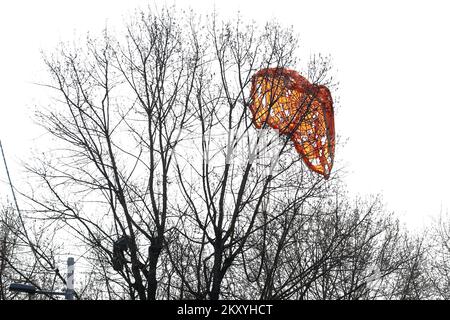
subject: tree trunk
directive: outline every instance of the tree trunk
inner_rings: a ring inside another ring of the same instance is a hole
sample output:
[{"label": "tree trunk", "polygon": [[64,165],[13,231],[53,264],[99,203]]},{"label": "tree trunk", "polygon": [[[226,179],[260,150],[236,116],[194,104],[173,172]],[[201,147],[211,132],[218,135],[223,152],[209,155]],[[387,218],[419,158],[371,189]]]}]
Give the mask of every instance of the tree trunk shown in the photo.
[{"label": "tree trunk", "polygon": [[149,247],[148,251],[149,257],[148,283],[147,294],[147,300],[156,300],[157,287],[158,285],[156,277],[158,260],[161,252],[162,247],[161,245],[161,241],[155,239]]},{"label": "tree trunk", "polygon": [[221,245],[219,245],[215,247],[214,262],[212,272],[213,281],[212,282],[212,286],[210,294],[210,299],[213,300],[219,300],[220,292],[220,288],[223,277],[222,270],[223,249]]}]

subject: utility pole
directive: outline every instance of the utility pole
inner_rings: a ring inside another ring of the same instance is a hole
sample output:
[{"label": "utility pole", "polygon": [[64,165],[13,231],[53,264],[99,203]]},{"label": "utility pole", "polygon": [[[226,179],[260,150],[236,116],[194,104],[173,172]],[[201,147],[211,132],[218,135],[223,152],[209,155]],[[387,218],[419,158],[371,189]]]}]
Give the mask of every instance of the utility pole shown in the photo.
[{"label": "utility pole", "polygon": [[75,262],[73,257],[69,257],[67,261],[67,285],[66,294],[65,296],[66,300],[73,300],[74,296],[74,264]]}]

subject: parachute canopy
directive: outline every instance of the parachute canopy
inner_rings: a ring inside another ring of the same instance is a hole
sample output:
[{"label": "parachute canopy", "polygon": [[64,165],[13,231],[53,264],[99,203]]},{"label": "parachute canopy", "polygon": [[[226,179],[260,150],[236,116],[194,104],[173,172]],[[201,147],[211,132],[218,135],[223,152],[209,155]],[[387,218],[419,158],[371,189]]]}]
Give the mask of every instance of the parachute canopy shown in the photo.
[{"label": "parachute canopy", "polygon": [[281,134],[289,136],[293,143],[296,150],[302,158],[305,164],[313,171],[322,175],[328,180],[333,164],[335,147],[335,136],[333,102],[330,92],[326,86],[313,84],[293,70],[282,68],[269,68],[258,71],[253,77],[251,90],[252,100],[250,107],[253,117],[253,123],[258,129],[266,125],[275,129]]}]

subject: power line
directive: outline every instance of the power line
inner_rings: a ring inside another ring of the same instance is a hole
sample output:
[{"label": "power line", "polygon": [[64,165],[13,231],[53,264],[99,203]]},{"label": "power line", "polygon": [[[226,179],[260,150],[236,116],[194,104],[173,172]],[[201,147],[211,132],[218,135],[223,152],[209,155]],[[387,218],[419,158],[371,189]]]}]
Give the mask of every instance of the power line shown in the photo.
[{"label": "power line", "polygon": [[7,164],[6,159],[4,152],[3,146],[0,139],[0,147],[2,154],[4,164],[7,176],[11,190],[13,197],[14,202],[20,218],[21,218],[20,211],[15,193],[15,191],[12,182]]}]

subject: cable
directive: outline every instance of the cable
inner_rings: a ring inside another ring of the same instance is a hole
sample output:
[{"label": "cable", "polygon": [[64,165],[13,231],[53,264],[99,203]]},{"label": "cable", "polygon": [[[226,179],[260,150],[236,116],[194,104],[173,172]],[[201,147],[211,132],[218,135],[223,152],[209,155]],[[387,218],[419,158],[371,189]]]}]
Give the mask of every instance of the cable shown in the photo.
[{"label": "cable", "polygon": [[0,147],[2,154],[4,165],[6,170],[7,176],[11,190],[13,197],[14,202],[20,218],[21,218],[20,211],[17,200],[12,182],[7,164],[5,156],[3,147],[0,139]]}]

